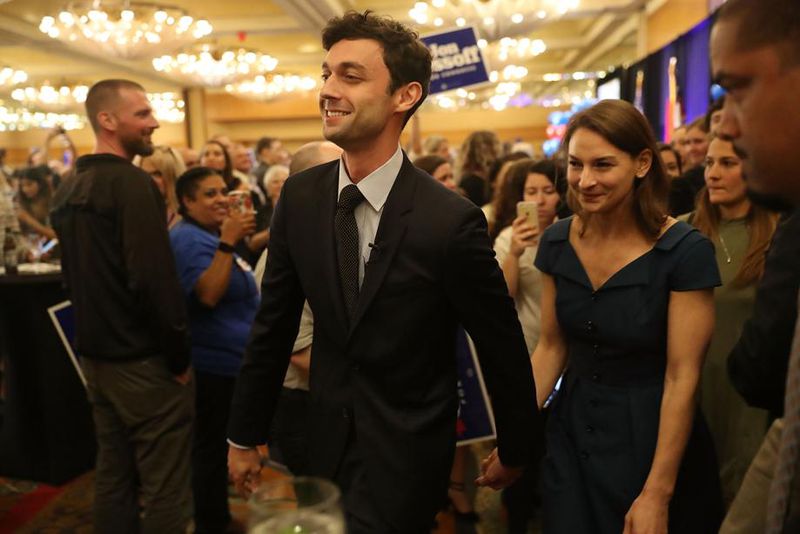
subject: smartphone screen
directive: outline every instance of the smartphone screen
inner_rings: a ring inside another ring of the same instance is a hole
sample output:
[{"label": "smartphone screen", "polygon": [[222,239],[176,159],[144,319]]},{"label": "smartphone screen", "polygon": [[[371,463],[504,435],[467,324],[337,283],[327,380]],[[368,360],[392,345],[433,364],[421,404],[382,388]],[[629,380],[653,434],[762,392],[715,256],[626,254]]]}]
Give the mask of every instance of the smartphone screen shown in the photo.
[{"label": "smartphone screen", "polygon": [[40,254],[44,254],[48,252],[54,248],[54,246],[58,244],[58,240],[56,239],[52,239],[45,243],[40,247]]},{"label": "smartphone screen", "polygon": [[536,202],[528,201],[521,201],[517,203],[517,217],[524,216],[528,224],[534,228],[538,229],[538,206]]}]

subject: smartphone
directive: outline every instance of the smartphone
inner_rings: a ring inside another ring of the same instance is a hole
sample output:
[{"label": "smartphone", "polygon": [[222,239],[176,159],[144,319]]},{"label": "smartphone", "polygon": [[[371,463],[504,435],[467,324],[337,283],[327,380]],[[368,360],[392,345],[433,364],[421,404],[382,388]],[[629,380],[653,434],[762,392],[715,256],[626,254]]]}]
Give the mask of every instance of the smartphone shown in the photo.
[{"label": "smartphone", "polygon": [[58,243],[58,239],[52,239],[42,244],[39,250],[40,255],[42,255],[48,252],[54,248]]},{"label": "smartphone", "polygon": [[521,201],[517,203],[517,217],[525,216],[527,224],[538,230],[538,206],[536,202],[528,201]]}]

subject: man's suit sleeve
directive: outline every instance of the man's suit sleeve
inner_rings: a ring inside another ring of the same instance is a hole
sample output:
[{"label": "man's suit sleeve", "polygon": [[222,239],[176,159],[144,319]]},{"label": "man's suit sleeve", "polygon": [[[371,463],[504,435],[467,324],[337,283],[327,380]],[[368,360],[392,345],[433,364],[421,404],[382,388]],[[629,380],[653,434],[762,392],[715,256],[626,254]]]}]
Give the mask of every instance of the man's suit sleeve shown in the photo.
[{"label": "man's suit sleeve", "polygon": [[470,207],[463,216],[454,234],[448,241],[446,252],[445,288],[461,323],[474,341],[491,398],[497,431],[498,449],[501,461],[505,466],[520,466],[528,463],[533,456],[537,442],[542,437],[541,418],[536,407],[536,396],[529,356],[513,301],[510,297],[503,276],[490,245],[485,218],[479,209]]},{"label": "man's suit sleeve", "polygon": [[298,330],[304,296],[290,253],[287,240],[287,227],[290,208],[291,180],[285,186],[272,221],[268,260],[261,286],[262,301],[254,322],[240,373],[236,383],[229,420],[228,435],[230,441],[242,446],[256,446],[266,442],[269,427],[290,359],[291,352]]},{"label": "man's suit sleeve", "polygon": [[797,210],[778,227],[765,263],[765,271],[758,287],[752,316],[744,325],[741,337],[730,353],[728,360],[728,369],[732,384],[749,405],[770,410],[773,415],[780,416],[783,412],[786,375],[797,313],[797,296],[800,285],[800,241],[796,238],[800,230],[800,210]]}]

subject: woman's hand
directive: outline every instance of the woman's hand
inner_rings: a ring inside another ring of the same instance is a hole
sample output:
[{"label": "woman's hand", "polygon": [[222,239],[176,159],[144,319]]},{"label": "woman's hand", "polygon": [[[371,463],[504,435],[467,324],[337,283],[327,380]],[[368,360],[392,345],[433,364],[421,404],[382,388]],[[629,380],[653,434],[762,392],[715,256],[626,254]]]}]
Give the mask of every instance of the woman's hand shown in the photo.
[{"label": "woman's hand", "polygon": [[237,210],[230,210],[228,216],[223,223],[221,228],[220,239],[223,242],[233,246],[243,238],[254,233],[256,226],[254,213],[249,211],[244,213]]},{"label": "woman's hand", "polygon": [[668,530],[668,520],[669,498],[655,495],[642,492],[634,502],[625,517],[624,528],[623,534],[667,534]]},{"label": "woman's hand", "polygon": [[519,258],[524,253],[525,249],[536,245],[539,232],[538,228],[535,228],[526,222],[526,216],[520,216],[513,221],[512,226],[512,234],[509,252],[512,256]]}]

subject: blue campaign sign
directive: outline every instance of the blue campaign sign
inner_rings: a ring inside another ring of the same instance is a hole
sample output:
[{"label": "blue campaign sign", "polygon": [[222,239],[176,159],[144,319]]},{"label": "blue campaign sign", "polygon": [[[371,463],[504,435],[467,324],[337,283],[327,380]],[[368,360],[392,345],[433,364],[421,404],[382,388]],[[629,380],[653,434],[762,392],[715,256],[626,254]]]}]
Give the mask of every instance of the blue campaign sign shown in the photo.
[{"label": "blue campaign sign", "polygon": [[477,43],[478,39],[474,28],[468,27],[427,35],[420,38],[431,51],[432,59],[432,73],[430,87],[430,95],[461,88],[489,82],[489,71],[481,51]]},{"label": "blue campaign sign", "polygon": [[473,343],[463,329],[459,328],[456,341],[456,351],[458,375],[458,386],[459,406],[457,420],[457,445],[463,445],[495,438],[494,418]]}]

